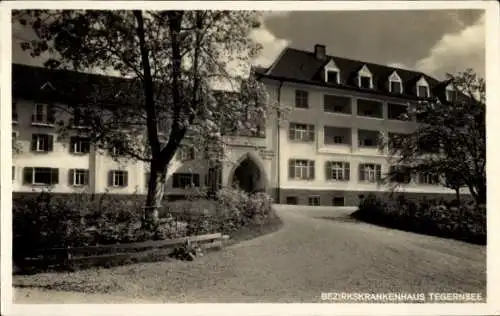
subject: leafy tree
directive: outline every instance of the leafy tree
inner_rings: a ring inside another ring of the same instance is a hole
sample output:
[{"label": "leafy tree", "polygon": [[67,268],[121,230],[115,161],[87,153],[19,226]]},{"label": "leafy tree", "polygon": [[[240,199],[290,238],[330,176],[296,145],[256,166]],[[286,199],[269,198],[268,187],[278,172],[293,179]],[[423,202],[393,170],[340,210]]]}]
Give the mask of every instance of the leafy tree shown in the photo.
[{"label": "leafy tree", "polygon": [[417,117],[417,121],[420,122],[412,133],[404,135],[395,135],[389,140],[390,156],[391,164],[398,167],[387,175],[389,179],[394,179],[403,173],[410,174],[424,173],[439,177],[443,185],[456,191],[458,198],[460,188],[467,187],[476,203],[482,204],[486,202],[486,140],[485,117],[485,83],[483,79],[477,77],[473,70],[469,69],[455,75],[448,75],[448,79],[445,84],[451,83],[457,91],[455,102],[440,102],[437,98],[429,101],[421,102],[412,107],[408,115]]},{"label": "leafy tree", "polygon": [[[82,86],[77,85],[73,91],[66,91],[70,111],[77,112],[87,128],[84,134],[101,148],[119,148],[116,155],[147,162],[150,167],[150,174],[144,224],[145,229],[152,229],[158,224],[158,208],[162,202],[167,169],[181,143],[187,134],[193,136],[191,145],[198,149],[212,148],[211,152],[220,154],[224,141],[225,122],[235,123],[239,129],[255,131],[258,124],[257,119],[264,118],[267,111],[265,91],[260,83],[243,71],[230,71],[231,67],[242,70],[258,53],[260,48],[251,38],[251,31],[259,25],[259,14],[249,11],[139,11],[56,10],[44,11],[13,11],[15,21],[32,28],[36,35],[35,39],[22,42],[22,48],[30,51],[33,57],[48,53],[54,56],[45,62],[46,67],[88,71],[115,72],[123,78],[102,77],[98,82],[87,82]],[[221,82],[231,87],[232,93],[218,93],[213,85]],[[216,161],[221,157],[210,156]]]}]

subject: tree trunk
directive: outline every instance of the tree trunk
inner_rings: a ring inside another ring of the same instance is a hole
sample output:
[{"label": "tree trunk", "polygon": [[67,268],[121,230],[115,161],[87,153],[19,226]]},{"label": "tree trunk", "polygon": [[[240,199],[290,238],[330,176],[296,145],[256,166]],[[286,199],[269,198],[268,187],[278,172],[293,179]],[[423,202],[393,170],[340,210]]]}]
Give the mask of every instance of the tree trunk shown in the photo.
[{"label": "tree trunk", "polygon": [[166,178],[166,168],[162,168],[157,166],[153,161],[151,164],[151,170],[150,177],[148,180],[148,191],[145,208],[144,217],[143,227],[147,230],[154,230],[157,228],[159,221],[159,209],[161,206],[163,200]]}]

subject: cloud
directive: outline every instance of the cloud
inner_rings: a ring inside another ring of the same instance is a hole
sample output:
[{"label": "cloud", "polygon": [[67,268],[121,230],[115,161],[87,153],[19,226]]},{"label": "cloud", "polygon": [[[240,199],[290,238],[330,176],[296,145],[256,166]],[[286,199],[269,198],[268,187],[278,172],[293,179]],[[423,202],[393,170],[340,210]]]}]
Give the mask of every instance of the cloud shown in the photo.
[{"label": "cloud", "polygon": [[485,68],[485,17],[484,15],[473,24],[457,32],[445,34],[430,50],[429,55],[416,62],[415,67],[417,69],[435,76],[442,79],[446,73],[454,73],[463,71],[467,68],[473,68],[480,76],[484,76]]},{"label": "cloud", "polygon": [[403,69],[412,70],[412,68],[403,63],[397,62],[391,62],[387,64],[390,68],[391,67]]},{"label": "cloud", "polygon": [[271,65],[284,48],[289,45],[289,41],[284,39],[278,38],[271,32],[267,29],[264,23],[259,28],[253,31],[251,37],[257,42],[262,45],[263,48],[259,56],[254,59],[253,64],[266,67]]}]

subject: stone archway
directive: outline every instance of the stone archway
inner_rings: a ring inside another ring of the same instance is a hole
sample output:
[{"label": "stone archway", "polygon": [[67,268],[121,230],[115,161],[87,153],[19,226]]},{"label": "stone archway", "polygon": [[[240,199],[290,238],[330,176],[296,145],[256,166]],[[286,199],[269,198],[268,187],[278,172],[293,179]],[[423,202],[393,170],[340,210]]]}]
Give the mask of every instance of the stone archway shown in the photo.
[{"label": "stone archway", "polygon": [[237,188],[249,193],[259,192],[263,192],[267,190],[266,178],[264,172],[260,166],[247,154],[246,156],[236,167],[230,179],[230,183],[232,187]]}]

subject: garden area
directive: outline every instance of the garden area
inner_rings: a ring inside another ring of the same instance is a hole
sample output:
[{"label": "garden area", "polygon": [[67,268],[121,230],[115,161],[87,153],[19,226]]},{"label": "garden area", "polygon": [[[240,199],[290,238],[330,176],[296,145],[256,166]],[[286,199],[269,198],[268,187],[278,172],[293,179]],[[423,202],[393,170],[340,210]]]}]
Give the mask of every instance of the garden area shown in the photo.
[{"label": "garden area", "polygon": [[388,194],[383,196],[376,196],[371,194],[361,200],[358,211],[354,212],[351,216],[359,220],[378,225],[417,233],[459,240],[475,244],[485,245],[487,240],[486,225],[486,205],[476,205],[473,201],[469,201],[461,203],[449,202],[439,199],[414,201],[401,196],[395,197]]},{"label": "garden area", "polygon": [[[13,193],[13,256],[15,267],[18,273],[31,273],[53,269],[74,269],[78,267],[69,264],[67,255],[57,257],[55,250],[77,249],[91,260],[86,260],[86,266],[111,266],[135,262],[162,260],[173,254],[170,248],[167,252],[156,251],[157,245],[193,236],[228,235],[229,239],[226,244],[252,238],[278,229],[282,223],[271,207],[273,199],[266,193],[248,194],[244,192],[230,189],[221,189],[213,199],[204,198],[198,194],[176,201],[165,201],[159,211],[160,222],[157,228],[152,231],[143,229],[141,225],[144,209],[145,196],[136,195],[122,195],[58,194],[46,192],[40,193]],[[102,256],[93,256],[90,249],[97,249],[99,246],[106,249],[107,256],[102,260]],[[113,257],[113,251],[127,248],[128,253]],[[148,252],[142,251],[148,247]]]}]

